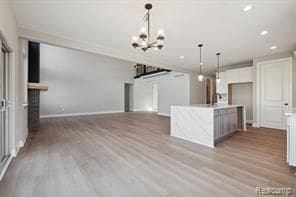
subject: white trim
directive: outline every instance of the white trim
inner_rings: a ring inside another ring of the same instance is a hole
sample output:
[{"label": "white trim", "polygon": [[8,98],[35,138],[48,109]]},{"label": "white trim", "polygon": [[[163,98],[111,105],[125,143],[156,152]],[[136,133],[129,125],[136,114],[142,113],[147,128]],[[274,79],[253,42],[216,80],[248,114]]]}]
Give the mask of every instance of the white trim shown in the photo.
[{"label": "white trim", "polygon": [[253,123],[253,120],[246,120],[246,123],[251,124]]},{"label": "white trim", "polygon": [[5,164],[0,172],[0,181],[1,181],[5,174],[5,173],[7,170],[11,162],[13,157],[11,155],[7,160]]},{"label": "white trim", "polygon": [[27,139],[29,134],[28,129],[25,133],[24,138],[19,141],[17,146],[15,147],[17,148],[12,149],[11,152],[11,157],[16,157],[18,154],[20,150],[24,145]]},{"label": "white trim", "polygon": [[51,118],[64,117],[81,116],[95,115],[104,114],[121,113],[125,112],[123,111],[125,110],[115,110],[113,111],[108,111],[92,112],[88,112],[76,113],[60,114],[53,114],[45,115],[41,115],[40,118]]},{"label": "white trim", "polygon": [[27,140],[29,134],[28,129],[25,133],[24,138],[21,140],[20,140],[18,145],[20,146],[18,146],[20,150],[23,146],[24,148],[25,143]]},{"label": "white trim", "polygon": [[143,111],[146,112],[147,111],[148,113],[149,109],[148,111],[145,107],[145,109],[131,109],[132,112],[139,112]]},{"label": "white trim", "polygon": [[12,156],[10,157],[16,157],[17,156],[17,152],[16,148],[13,148],[11,151],[10,155]]},{"label": "white trim", "polygon": [[[281,58],[264,61],[257,62],[256,65],[256,114],[257,112],[256,117],[255,123],[253,123],[254,127],[261,127],[261,65],[263,64],[274,63],[284,61],[288,61],[292,63],[292,71],[293,69],[293,58],[291,57],[284,57],[286,58]],[[291,94],[288,102],[291,103],[293,103],[293,89],[294,88],[290,87]],[[291,79],[292,81],[293,84],[293,75]],[[289,74],[292,75],[292,72]]]},{"label": "white trim", "polygon": [[170,114],[164,113],[157,113],[157,115],[170,117]]},{"label": "white trim", "polygon": [[260,126],[257,122],[253,122],[252,125],[253,126],[251,127],[260,128]]}]

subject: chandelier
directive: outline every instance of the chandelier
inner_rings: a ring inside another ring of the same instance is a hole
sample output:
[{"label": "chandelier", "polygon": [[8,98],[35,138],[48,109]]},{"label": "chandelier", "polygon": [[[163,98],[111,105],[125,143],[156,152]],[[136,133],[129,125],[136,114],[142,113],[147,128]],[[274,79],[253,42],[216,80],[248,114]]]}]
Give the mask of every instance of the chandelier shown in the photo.
[{"label": "chandelier", "polygon": [[156,35],[156,40],[152,41],[150,35],[150,11],[152,8],[152,4],[148,3],[146,5],[145,3],[145,8],[147,11],[143,19],[144,21],[147,25],[147,29],[144,27],[142,28],[138,37],[134,36],[133,39],[132,46],[135,48],[141,48],[144,52],[149,49],[152,48],[156,50],[159,50],[163,48],[164,33],[163,30],[159,30],[157,36]]}]

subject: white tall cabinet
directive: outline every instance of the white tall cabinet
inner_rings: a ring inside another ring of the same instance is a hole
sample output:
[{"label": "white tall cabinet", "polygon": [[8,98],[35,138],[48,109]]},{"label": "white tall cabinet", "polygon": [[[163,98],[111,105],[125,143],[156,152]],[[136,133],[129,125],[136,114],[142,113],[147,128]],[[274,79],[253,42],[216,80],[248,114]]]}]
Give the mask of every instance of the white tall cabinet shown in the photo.
[{"label": "white tall cabinet", "polygon": [[290,166],[296,166],[296,111],[295,111],[291,113],[286,113],[287,117],[287,162],[288,162]]},{"label": "white tall cabinet", "polygon": [[[222,94],[222,99],[217,101],[219,102],[217,103],[228,103],[228,86],[229,84],[246,83],[253,82],[253,75],[254,77],[253,71],[253,67],[249,66],[251,67],[246,67],[235,69],[230,69],[219,73],[220,80],[219,84],[217,81],[216,86],[216,92]],[[218,76],[217,72],[216,75],[217,76]]]}]

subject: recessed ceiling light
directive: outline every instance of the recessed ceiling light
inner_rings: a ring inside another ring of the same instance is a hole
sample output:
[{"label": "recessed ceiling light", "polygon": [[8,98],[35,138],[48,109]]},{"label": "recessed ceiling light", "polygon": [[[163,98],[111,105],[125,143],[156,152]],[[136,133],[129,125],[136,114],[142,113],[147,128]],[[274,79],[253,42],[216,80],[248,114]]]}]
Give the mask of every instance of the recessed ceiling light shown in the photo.
[{"label": "recessed ceiling light", "polygon": [[243,9],[244,12],[246,12],[250,11],[253,7],[252,5],[246,5]]},{"label": "recessed ceiling light", "polygon": [[277,46],[271,46],[270,49],[273,50],[277,49]]},{"label": "recessed ceiling light", "polygon": [[264,30],[259,34],[263,35],[263,36],[268,34],[268,31],[266,30]]},{"label": "recessed ceiling light", "polygon": [[180,59],[184,59],[184,56],[180,56]]}]

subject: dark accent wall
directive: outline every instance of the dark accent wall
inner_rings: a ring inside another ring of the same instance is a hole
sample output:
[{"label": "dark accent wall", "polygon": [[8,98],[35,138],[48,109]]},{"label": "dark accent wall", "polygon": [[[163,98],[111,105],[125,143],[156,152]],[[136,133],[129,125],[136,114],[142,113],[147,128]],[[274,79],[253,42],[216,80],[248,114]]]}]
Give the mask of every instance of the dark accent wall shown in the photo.
[{"label": "dark accent wall", "polygon": [[[41,82],[40,81],[40,43],[33,42],[29,41],[28,46],[28,82],[37,83]],[[29,89],[28,92],[28,99],[29,103],[28,114],[28,127],[30,132],[38,131],[40,122],[40,90],[33,89]]]},{"label": "dark accent wall", "polygon": [[40,43],[36,43],[36,42],[29,41],[28,46],[28,81],[30,82],[39,83],[40,81]]},{"label": "dark accent wall", "polygon": [[40,122],[40,90],[38,90],[32,89],[28,91],[28,99],[29,103],[28,114],[28,127],[30,132],[38,131]]}]

